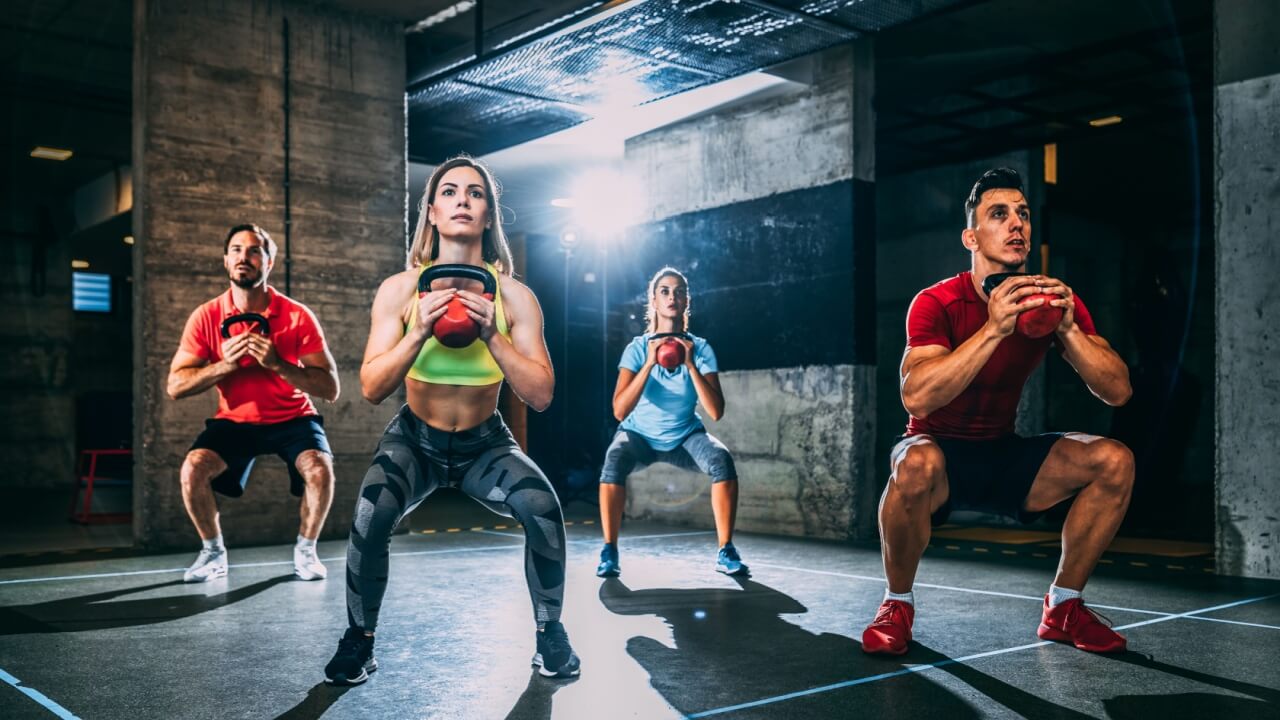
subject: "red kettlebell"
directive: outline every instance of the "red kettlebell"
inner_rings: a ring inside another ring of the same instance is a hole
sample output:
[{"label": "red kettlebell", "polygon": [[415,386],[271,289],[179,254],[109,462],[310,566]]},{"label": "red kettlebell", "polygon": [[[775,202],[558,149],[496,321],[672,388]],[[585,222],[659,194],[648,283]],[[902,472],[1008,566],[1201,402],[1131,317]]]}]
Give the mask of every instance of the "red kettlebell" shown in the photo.
[{"label": "red kettlebell", "polygon": [[[1041,293],[1025,297],[1021,303],[1044,298],[1045,304],[1020,313],[1016,322],[1016,331],[1029,338],[1041,338],[1055,331],[1064,316],[1064,308],[1048,305],[1049,301],[1058,299],[1062,296]],[[1008,278],[1028,275],[1028,273],[1012,272],[1008,273],[993,273],[982,282],[984,291],[989,297],[994,289]]]},{"label": "red kettlebell", "polygon": [[[474,342],[479,336],[479,325],[468,315],[466,306],[462,303],[460,298],[455,297],[447,304],[445,312],[434,322],[432,334],[441,344],[451,348],[463,348]],[[491,301],[496,293],[496,279],[484,268],[463,264],[443,264],[431,266],[419,276],[418,286],[419,298],[431,291],[431,284],[434,280],[445,277],[460,277],[481,282],[483,286],[483,296]]]},{"label": "red kettlebell", "polygon": [[1063,319],[1064,313],[1064,308],[1049,305],[1050,301],[1060,299],[1059,295],[1041,293],[1029,296],[1023,299],[1021,303],[1044,299],[1044,304],[1029,310],[1021,312],[1018,316],[1016,324],[1017,331],[1028,338],[1041,338],[1054,332]]},{"label": "red kettlebell", "polygon": [[[239,323],[252,323],[257,324],[252,329],[266,336],[270,335],[269,323],[266,317],[257,313],[242,313],[226,317],[222,322],[220,329],[221,336],[225,339],[231,338],[231,327]],[[238,367],[249,367],[257,363],[255,358],[247,354],[238,359]]]},{"label": "red kettlebell", "polygon": [[655,351],[655,358],[658,364],[669,371],[673,371],[682,365],[686,358],[684,346],[676,338],[690,339],[683,333],[660,333],[655,335],[650,339],[666,338]]}]

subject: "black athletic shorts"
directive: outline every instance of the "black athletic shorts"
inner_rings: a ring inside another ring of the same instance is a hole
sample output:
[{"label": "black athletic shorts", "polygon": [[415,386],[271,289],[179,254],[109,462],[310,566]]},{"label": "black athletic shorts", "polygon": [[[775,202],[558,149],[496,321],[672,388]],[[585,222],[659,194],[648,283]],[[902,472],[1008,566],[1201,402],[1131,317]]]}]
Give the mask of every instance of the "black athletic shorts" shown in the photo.
[{"label": "black athletic shorts", "polygon": [[948,500],[931,516],[934,527],[945,522],[952,511],[963,510],[1000,514],[1028,524],[1044,513],[1023,511],[1023,504],[1041,466],[1055,443],[1063,437],[1065,433],[1047,433],[1029,437],[1011,435],[991,440],[969,440],[930,436],[944,453],[949,494]]},{"label": "black athletic shorts", "polygon": [[290,477],[290,491],[292,495],[300,497],[304,494],[305,482],[296,467],[296,457],[306,450],[316,450],[333,455],[323,427],[323,418],[317,414],[271,424],[251,424],[216,418],[206,420],[206,426],[189,449],[206,449],[217,453],[227,465],[227,470],[212,480],[212,490],[230,497],[240,497],[243,493],[256,457],[265,454],[276,454],[286,463]]}]

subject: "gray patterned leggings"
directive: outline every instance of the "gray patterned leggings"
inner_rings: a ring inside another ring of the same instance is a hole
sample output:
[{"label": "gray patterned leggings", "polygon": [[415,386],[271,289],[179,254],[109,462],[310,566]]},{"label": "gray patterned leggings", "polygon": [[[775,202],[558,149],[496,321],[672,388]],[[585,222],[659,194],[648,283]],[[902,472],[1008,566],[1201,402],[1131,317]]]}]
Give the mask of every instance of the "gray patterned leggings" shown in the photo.
[{"label": "gray patterned leggings", "polygon": [[477,427],[455,433],[432,428],[415,416],[406,404],[397,414],[384,432],[359,493],[347,553],[347,604],[349,625],[372,632],[376,626],[388,578],[390,538],[399,521],[441,485],[456,487],[494,512],[521,521],[525,535],[525,572],[537,624],[560,619],[563,596],[566,558],[564,521],[558,497],[544,474],[520,449],[498,413]]}]

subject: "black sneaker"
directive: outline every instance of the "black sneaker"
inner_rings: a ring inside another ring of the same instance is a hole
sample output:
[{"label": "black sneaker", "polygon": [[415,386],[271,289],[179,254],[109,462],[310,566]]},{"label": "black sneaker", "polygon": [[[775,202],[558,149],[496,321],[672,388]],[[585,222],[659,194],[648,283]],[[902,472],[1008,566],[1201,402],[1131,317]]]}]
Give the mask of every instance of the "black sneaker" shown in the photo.
[{"label": "black sneaker", "polygon": [[369,674],[377,670],[377,663],[372,653],[374,638],[366,635],[362,629],[350,626],[339,641],[336,653],[325,667],[326,682],[335,685],[358,685],[368,680]]},{"label": "black sneaker", "polygon": [[539,673],[546,677],[567,678],[580,675],[580,662],[570,645],[564,626],[558,621],[548,621],[542,630],[536,633],[536,652],[532,659],[532,665],[539,667]]}]

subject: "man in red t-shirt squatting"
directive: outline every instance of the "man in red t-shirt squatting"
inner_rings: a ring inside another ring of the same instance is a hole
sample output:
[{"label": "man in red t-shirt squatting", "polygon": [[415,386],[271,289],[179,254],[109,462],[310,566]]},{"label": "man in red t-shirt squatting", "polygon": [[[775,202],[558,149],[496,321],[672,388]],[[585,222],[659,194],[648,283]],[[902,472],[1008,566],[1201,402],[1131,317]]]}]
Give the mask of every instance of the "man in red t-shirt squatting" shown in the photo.
[{"label": "man in red t-shirt squatting", "polygon": [[332,452],[319,415],[308,394],[334,403],[340,392],[335,363],[317,319],[309,309],[266,284],[278,248],[266,231],[254,224],[233,226],[224,240],[224,265],[230,280],[230,289],[198,307],[188,319],[168,376],[167,393],[176,400],[217,387],[219,409],[196,439],[182,464],[180,476],[184,505],[204,544],[195,562],[185,571],[184,582],[203,582],[226,575],[228,564],[214,491],[234,498],[242,495],[257,455],[276,454],[288,465],[292,495],[301,496],[301,524],[294,551],[294,574],[305,580],[324,579],[327,570],[317,557],[315,543],[331,505],[334,483]]},{"label": "man in red t-shirt squatting", "polygon": [[[1135,475],[1131,451],[1119,441],[1071,431],[1022,438],[1014,433],[1016,411],[1024,383],[1054,345],[1097,398],[1111,406],[1122,406],[1132,395],[1126,364],[1098,333],[1083,302],[1063,281],[1042,275],[1011,276],[988,291],[983,288],[988,275],[1025,271],[1030,248],[1031,216],[1018,173],[1002,167],[986,172],[975,184],[965,204],[967,225],[960,237],[971,254],[971,270],[922,290],[913,300],[907,316],[907,345],[901,364],[901,399],[910,416],[907,431],[891,452],[891,476],[882,498],[879,514],[883,561],[888,585],[884,601],[861,639],[866,653],[906,653],[915,611],[912,589],[919,562],[934,526],[941,524],[952,510],[981,510],[1029,522],[1057,504],[1075,496],[1062,531],[1062,558],[1043,605],[1038,636],[1095,652],[1122,652],[1127,642],[1085,607],[1080,595],[1101,553],[1107,548],[1126,512]],[[1061,309],[1061,320],[1038,339],[1017,331],[1021,314],[1046,305]]]}]

